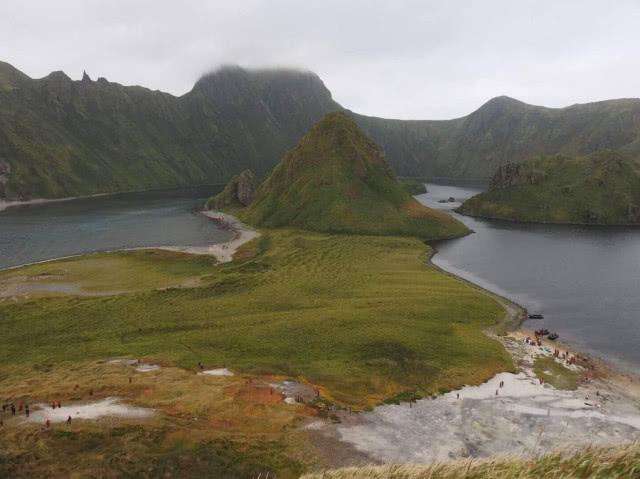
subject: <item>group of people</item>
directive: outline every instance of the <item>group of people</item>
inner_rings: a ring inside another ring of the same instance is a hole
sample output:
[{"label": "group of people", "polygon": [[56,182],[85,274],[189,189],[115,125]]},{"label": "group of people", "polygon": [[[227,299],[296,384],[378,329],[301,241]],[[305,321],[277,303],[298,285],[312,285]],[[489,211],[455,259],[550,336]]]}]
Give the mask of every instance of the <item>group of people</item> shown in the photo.
[{"label": "group of people", "polygon": [[3,414],[9,410],[11,411],[11,415],[14,416],[24,411],[26,417],[30,417],[30,409],[28,404],[22,401],[19,401],[18,406],[14,403],[6,403],[2,405],[2,412]]},{"label": "group of people", "polygon": [[[553,357],[555,358],[564,360],[567,364],[571,365],[576,364],[577,359],[577,355],[572,355],[569,351],[565,352],[561,352],[558,348],[554,348]],[[541,337],[536,334],[534,339],[528,336],[524,340],[526,344],[534,346],[542,347]]]},{"label": "group of people", "polygon": [[[12,416],[16,416],[23,412],[26,417],[30,417],[31,410],[29,404],[23,401],[18,401],[17,407],[15,403],[4,403],[2,406],[2,414],[0,417],[0,426],[4,425],[4,416],[9,410]],[[61,401],[52,401],[50,404],[52,409],[61,408]],[[51,422],[49,418],[46,418],[45,423],[45,428],[49,430]],[[73,418],[69,415],[66,421],[67,424],[71,424]]]}]

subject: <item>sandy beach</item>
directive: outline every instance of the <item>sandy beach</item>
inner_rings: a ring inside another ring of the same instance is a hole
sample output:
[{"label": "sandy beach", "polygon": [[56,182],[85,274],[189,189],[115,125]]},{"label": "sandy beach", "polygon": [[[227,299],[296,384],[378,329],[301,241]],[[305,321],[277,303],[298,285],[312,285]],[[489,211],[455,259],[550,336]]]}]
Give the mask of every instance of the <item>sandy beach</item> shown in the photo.
[{"label": "sandy beach", "polygon": [[221,263],[231,262],[236,251],[244,244],[252,240],[260,235],[258,232],[243,223],[233,216],[228,214],[216,211],[203,211],[200,213],[215,221],[224,228],[231,230],[234,234],[232,239],[228,242],[204,246],[186,247],[167,247],[145,248],[146,249],[159,249],[177,252],[200,255],[210,255],[215,257]]}]

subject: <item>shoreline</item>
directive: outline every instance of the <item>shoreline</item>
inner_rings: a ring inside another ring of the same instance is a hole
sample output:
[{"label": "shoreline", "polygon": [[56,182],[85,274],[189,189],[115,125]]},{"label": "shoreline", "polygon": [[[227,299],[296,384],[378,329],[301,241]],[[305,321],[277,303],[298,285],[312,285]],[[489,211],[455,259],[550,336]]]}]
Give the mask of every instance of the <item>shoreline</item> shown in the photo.
[{"label": "shoreline", "polygon": [[10,208],[15,207],[35,205],[46,204],[51,203],[64,202],[81,199],[86,199],[112,195],[117,193],[97,193],[97,194],[77,196],[57,198],[36,198],[28,200],[4,200],[0,199],[0,212],[4,211]]},{"label": "shoreline", "polygon": [[[476,283],[471,280],[449,271],[433,262],[433,258],[437,255],[437,248],[431,244],[428,244],[432,251],[427,260],[428,264],[441,272],[465,283],[478,290],[497,301],[505,310],[506,323],[495,325],[496,329],[502,326],[506,326],[506,332],[529,334],[533,338],[535,326],[530,329],[524,325],[529,320],[527,309],[521,305],[503,295],[490,290],[481,285]],[[640,384],[640,375],[633,373],[627,368],[622,365],[616,363],[616,359],[599,356],[585,352],[577,345],[559,340],[549,343],[555,344],[557,348],[569,350],[576,354],[588,359],[589,362],[596,365],[599,370],[607,373],[608,376],[615,376],[632,378]],[[516,318],[517,313],[520,317]]]},{"label": "shoreline", "polygon": [[433,259],[438,253],[437,249],[433,244],[427,243],[431,250],[427,258],[427,264],[442,273],[462,282],[490,297],[499,303],[505,309],[505,318],[502,324],[497,324],[495,327],[505,326],[509,330],[519,330],[528,318],[526,308],[504,296],[494,292],[468,279],[449,271],[434,263]]},{"label": "shoreline", "polygon": [[575,226],[590,227],[605,228],[609,227],[614,228],[620,228],[624,227],[633,228],[640,228],[640,223],[593,223],[571,222],[538,221],[532,221],[520,220],[508,218],[484,215],[476,215],[460,211],[461,206],[453,209],[454,213],[471,218],[499,221],[503,221],[509,223],[535,225]]},{"label": "shoreline", "polygon": [[35,198],[27,200],[8,200],[0,198],[0,212],[10,208],[15,207],[62,202],[83,199],[87,199],[108,196],[115,196],[125,194],[158,192],[167,191],[187,189],[192,189],[208,187],[220,187],[225,185],[221,183],[219,184],[208,184],[185,186],[177,186],[162,188],[140,189],[97,193],[86,195],[73,196],[56,198]]},{"label": "shoreline", "polygon": [[260,236],[259,232],[248,226],[232,215],[218,211],[206,210],[199,211],[199,213],[234,233],[232,239],[226,242],[197,247],[191,247],[171,246],[143,248],[141,249],[154,249],[198,255],[208,255],[213,256],[221,263],[231,262],[236,251],[244,244]]},{"label": "shoreline", "polygon": [[222,243],[215,243],[204,246],[149,246],[115,249],[111,250],[87,252],[53,258],[12,266],[6,268],[0,269],[0,273],[26,267],[58,261],[96,254],[106,254],[131,251],[158,250],[169,251],[179,253],[214,256],[221,263],[231,262],[233,255],[239,247],[257,237],[261,234],[246,225],[233,216],[225,213],[207,210],[201,210],[198,213],[214,221],[221,218],[230,231],[234,233],[233,237],[229,240]]}]

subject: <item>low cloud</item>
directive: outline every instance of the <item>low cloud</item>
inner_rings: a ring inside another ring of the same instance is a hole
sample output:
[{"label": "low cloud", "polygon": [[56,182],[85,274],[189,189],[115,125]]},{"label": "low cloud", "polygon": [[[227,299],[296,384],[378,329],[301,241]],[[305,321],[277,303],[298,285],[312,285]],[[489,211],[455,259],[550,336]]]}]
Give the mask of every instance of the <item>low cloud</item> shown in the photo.
[{"label": "low cloud", "polygon": [[640,36],[640,2],[620,0],[609,3],[593,0],[553,2],[529,1],[382,1],[368,0],[302,2],[295,0],[249,0],[234,2],[195,0],[180,2],[164,0],[61,0],[57,1],[5,0],[0,5],[0,57],[35,78],[60,69],[77,79],[85,68],[95,80],[99,75],[124,84],[137,84],[179,95],[187,92],[202,73],[224,63],[237,63],[244,66],[292,66],[313,70],[319,74],[341,104],[361,113],[396,118],[451,118],[468,113],[493,96],[506,94],[530,103],[554,106],[618,97],[637,97],[640,83],[640,55],[636,54]]}]

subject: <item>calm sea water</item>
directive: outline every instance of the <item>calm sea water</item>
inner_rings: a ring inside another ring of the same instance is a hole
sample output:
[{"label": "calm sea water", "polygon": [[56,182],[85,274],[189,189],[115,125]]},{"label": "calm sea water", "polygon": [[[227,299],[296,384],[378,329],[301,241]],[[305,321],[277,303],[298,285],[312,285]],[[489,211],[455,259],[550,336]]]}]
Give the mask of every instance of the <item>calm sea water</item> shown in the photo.
[{"label": "calm sea water", "polygon": [[136,247],[157,246],[200,246],[229,240],[232,233],[217,228],[214,222],[195,212],[214,191],[210,188],[132,193],[67,201],[63,202],[10,208],[0,213],[0,269],[23,264],[83,253]]},{"label": "calm sea water", "polygon": [[[527,327],[545,327],[560,334],[560,339],[573,343],[587,352],[610,359],[635,372],[640,372],[640,228],[614,227],[615,228],[523,224],[470,218],[453,214],[475,232],[467,237],[438,243],[434,262],[444,269],[459,275],[524,306],[532,313],[544,313],[544,320],[529,320]],[[417,197],[423,203],[432,207],[451,210],[460,203],[440,204],[438,200],[453,197],[457,200],[462,200],[480,192],[479,188],[427,184],[428,193]]]}]

